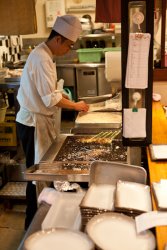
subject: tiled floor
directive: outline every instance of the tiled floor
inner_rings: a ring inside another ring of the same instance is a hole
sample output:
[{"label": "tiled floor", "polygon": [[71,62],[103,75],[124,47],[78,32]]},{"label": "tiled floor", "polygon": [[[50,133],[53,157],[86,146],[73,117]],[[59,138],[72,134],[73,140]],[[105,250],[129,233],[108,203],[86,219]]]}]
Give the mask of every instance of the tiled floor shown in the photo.
[{"label": "tiled floor", "polygon": [[0,202],[0,249],[5,250],[17,250],[20,243],[24,235],[24,228],[25,210],[26,206],[20,202],[20,205],[18,201],[16,202],[18,203],[12,202],[12,207],[8,208],[7,208],[5,203],[2,199]]}]

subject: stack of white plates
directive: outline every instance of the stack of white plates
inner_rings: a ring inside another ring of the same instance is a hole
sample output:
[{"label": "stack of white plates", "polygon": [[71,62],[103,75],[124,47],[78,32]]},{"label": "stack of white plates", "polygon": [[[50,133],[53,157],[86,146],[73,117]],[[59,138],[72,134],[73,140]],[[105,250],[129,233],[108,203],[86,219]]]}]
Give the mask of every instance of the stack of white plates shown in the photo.
[{"label": "stack of white plates", "polygon": [[99,184],[97,185],[93,183],[87,191],[82,201],[81,202],[80,207],[82,222],[83,229],[84,228],[89,220],[94,216],[105,212],[110,212],[114,210],[114,199],[115,185],[105,184]]},{"label": "stack of white plates", "polygon": [[117,183],[116,187],[115,198],[115,210],[119,212],[123,212],[131,214],[138,215],[144,212],[147,212],[152,211],[152,204],[151,199],[150,188],[148,185],[144,185],[144,184],[126,181],[121,181],[120,179]]},{"label": "stack of white plates", "polygon": [[94,244],[87,235],[83,233],[78,231],[74,231],[66,229],[60,228],[56,228],[56,229],[40,231],[33,234],[27,238],[24,245],[24,249],[27,250],[53,250],[57,249],[62,250],[94,250]]},{"label": "stack of white plates", "polygon": [[152,232],[148,230],[143,232],[144,233],[137,234],[136,229],[135,220],[132,218],[123,214],[116,213],[112,211],[111,213],[107,213],[95,216],[87,223],[86,230],[89,236],[95,244],[96,249],[109,250],[155,250],[156,244],[155,237]]}]

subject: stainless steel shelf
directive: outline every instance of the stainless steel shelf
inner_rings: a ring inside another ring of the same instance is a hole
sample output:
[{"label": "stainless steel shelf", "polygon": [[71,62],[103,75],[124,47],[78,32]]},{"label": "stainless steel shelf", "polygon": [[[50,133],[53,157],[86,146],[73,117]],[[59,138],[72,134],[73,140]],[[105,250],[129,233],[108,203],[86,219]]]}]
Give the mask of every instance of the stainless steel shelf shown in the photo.
[{"label": "stainless steel shelf", "polygon": [[85,12],[83,13],[91,12],[95,12],[95,8],[67,8],[66,11],[66,13],[76,13],[81,12],[79,13]]}]

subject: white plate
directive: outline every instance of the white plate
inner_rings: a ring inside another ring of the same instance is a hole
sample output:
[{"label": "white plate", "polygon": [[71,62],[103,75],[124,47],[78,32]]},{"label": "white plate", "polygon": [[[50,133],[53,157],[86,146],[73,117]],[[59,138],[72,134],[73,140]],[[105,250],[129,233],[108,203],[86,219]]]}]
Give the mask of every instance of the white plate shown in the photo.
[{"label": "white plate", "polygon": [[136,231],[135,222],[132,218],[122,214],[111,212],[112,213],[107,213],[95,216],[87,223],[86,230],[89,236],[98,247],[104,250],[151,250],[155,249],[156,244],[155,242],[155,238],[152,232],[148,230],[143,232],[145,233],[137,234]]},{"label": "white plate", "polygon": [[150,187],[147,185],[146,185],[139,183],[124,181],[119,180],[117,183],[116,190],[116,194],[115,207],[117,208],[126,209],[134,211],[143,212],[147,212],[152,211],[152,205],[150,191]]},{"label": "white plate", "polygon": [[42,223],[42,229],[49,229],[59,227],[63,228],[76,230],[80,230],[81,226],[81,217],[79,205],[84,195],[84,191],[83,193],[65,193],[61,192],[58,198],[53,204],[49,210],[43,222]]},{"label": "white plate", "polygon": [[167,145],[163,144],[162,145],[158,144],[157,145],[153,144],[150,144],[149,147],[152,161],[153,160],[166,160],[167,158]]},{"label": "white plate", "polygon": [[58,228],[60,229],[56,229],[41,231],[37,232],[28,237],[25,241],[24,248],[26,250],[56,250],[54,249],[63,250],[93,250],[94,246],[93,242],[89,239],[87,235],[81,232],[64,229]]},{"label": "white plate", "polygon": [[95,185],[97,184],[92,184],[86,193],[81,203],[82,208],[83,207],[87,207],[103,209],[110,210],[114,210],[114,194],[116,186],[115,185],[103,184]]},{"label": "white plate", "polygon": [[167,180],[163,181],[162,181],[158,183],[155,182],[152,184],[153,186],[154,193],[156,200],[158,208],[158,209],[163,210],[167,210]]}]

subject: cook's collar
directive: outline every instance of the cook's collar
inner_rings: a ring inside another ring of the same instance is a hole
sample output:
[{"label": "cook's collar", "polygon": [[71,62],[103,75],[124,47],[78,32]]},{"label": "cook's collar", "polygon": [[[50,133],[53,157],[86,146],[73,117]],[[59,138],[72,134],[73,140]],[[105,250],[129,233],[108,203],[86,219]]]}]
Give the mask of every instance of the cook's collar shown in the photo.
[{"label": "cook's collar", "polygon": [[43,42],[43,45],[46,50],[52,59],[53,61],[53,55],[51,51],[45,42]]}]

